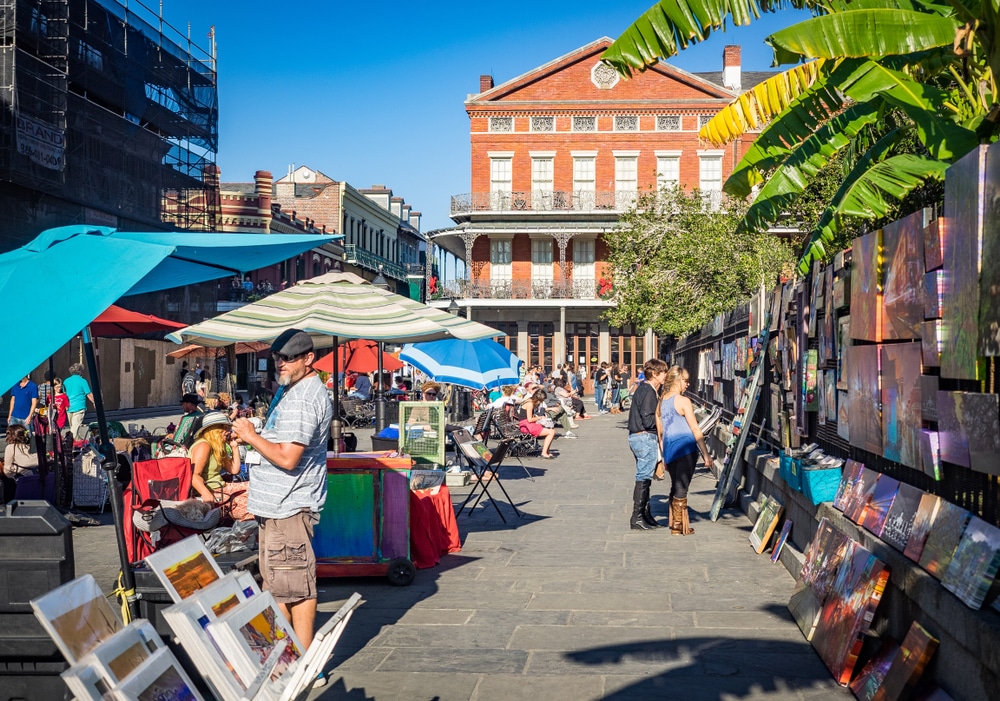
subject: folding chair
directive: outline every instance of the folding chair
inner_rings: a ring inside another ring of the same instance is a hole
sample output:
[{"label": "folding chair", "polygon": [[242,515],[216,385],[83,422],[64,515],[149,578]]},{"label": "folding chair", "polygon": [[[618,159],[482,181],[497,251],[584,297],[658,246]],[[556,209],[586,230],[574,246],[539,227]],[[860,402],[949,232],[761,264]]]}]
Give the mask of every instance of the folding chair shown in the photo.
[{"label": "folding chair", "polygon": [[495,434],[502,440],[510,440],[514,442],[508,452],[510,456],[517,460],[529,480],[534,481],[534,478],[521,459],[521,456],[532,456],[541,453],[536,437],[522,431],[516,421],[510,415],[508,406],[494,412],[492,417]]},{"label": "folding chair", "polygon": [[490,405],[480,413],[477,419],[473,430],[472,435],[482,441],[484,445],[488,445],[488,441],[492,436],[492,418],[494,411],[494,407]]},{"label": "folding chair", "polygon": [[[479,492],[478,496],[470,507],[470,515],[484,496],[488,498],[502,521],[506,524],[506,520],[489,490],[490,483],[494,483],[499,487],[507,501],[518,517],[523,517],[502,485],[498,471],[513,441],[505,438],[490,452],[481,441],[476,441],[467,430],[453,432],[452,436],[462,455],[479,478],[457,512],[456,517],[460,516],[473,497]],[[489,479],[485,478],[488,471]]]},{"label": "folding chair", "polygon": [[192,474],[191,461],[186,457],[168,457],[134,463],[132,471],[132,482],[123,492],[124,521],[122,525],[126,536],[126,545],[130,562],[139,562],[152,552],[199,531],[172,525],[161,529],[159,539],[154,542],[150,534],[141,531],[133,525],[133,513],[142,508],[144,502],[165,500],[180,501],[187,498],[190,490]]}]

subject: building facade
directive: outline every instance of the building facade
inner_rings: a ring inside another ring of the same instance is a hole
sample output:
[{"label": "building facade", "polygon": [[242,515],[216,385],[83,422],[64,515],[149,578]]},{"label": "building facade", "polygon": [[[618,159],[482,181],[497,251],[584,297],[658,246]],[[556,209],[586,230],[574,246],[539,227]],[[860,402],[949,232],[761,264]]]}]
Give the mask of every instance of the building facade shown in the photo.
[{"label": "building facade", "polygon": [[458,305],[468,317],[506,332],[505,343],[530,365],[538,364],[547,369],[568,361],[588,370],[601,361],[621,362],[633,375],[656,351],[657,339],[649,329],[610,327],[600,316],[614,301],[603,234],[618,226],[620,216],[634,204],[640,192],[666,186],[701,189],[710,202],[721,197],[722,184],[754,139],[750,133],[723,150],[700,145],[697,130],[744,89],[769,74],[741,75],[739,46],[725,47],[722,72],[695,74],[661,63],[625,81],[599,59],[612,40],[605,37],[497,86],[490,75],[480,76],[480,91],[464,102],[470,120],[471,192],[451,197],[451,217],[457,226],[434,234],[434,244],[463,246],[469,276],[444,292],[437,306]]}]

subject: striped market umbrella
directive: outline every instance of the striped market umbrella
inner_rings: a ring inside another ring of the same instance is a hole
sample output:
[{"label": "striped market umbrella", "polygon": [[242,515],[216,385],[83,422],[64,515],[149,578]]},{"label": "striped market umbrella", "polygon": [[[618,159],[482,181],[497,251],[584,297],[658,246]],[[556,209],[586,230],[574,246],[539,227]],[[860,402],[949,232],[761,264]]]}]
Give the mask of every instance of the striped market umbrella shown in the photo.
[{"label": "striped market umbrella", "polygon": [[521,360],[505,347],[490,339],[471,341],[455,339],[407,344],[400,353],[400,359],[413,365],[437,381],[478,389],[483,388],[494,388],[519,383]]}]

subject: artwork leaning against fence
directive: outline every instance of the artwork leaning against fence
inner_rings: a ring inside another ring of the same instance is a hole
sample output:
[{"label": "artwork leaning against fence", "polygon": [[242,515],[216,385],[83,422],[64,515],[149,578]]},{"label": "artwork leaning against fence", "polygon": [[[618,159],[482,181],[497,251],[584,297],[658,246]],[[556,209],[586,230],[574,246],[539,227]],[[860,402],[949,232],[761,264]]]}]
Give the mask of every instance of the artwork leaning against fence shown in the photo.
[{"label": "artwork leaning against fence", "polygon": [[920,566],[937,579],[942,580],[955,553],[971,515],[968,511],[948,502],[943,501],[940,506],[932,528],[929,532],[922,551],[919,562]]},{"label": "artwork leaning against fence", "polygon": [[924,277],[922,222],[924,213],[919,211],[888,225],[883,229],[884,271],[884,283],[881,308],[882,318],[882,339],[920,339],[920,326],[924,319],[923,283]]},{"label": "artwork leaning against fence", "polygon": [[881,313],[879,306],[879,291],[880,271],[879,264],[882,230],[877,230],[854,240],[852,255],[853,266],[852,271],[851,308],[851,338],[858,340],[880,341],[879,328]]},{"label": "artwork leaning against fence", "polygon": [[[875,454],[882,454],[882,438],[881,417],[879,409],[880,398],[879,385],[879,345],[855,345],[850,347],[847,355],[850,437],[850,443],[856,447]],[[853,312],[851,325],[853,330],[856,321]]]},{"label": "artwork leaning against fence", "polygon": [[942,461],[965,467],[970,467],[969,447],[958,415],[962,405],[961,392],[939,391],[937,397],[938,429],[939,435],[940,457]]},{"label": "artwork leaning against fence", "polygon": [[905,550],[923,493],[920,489],[905,483],[900,483],[894,500],[887,516],[880,538],[894,547],[901,552]]},{"label": "artwork leaning against fence", "polygon": [[881,396],[882,405],[883,453],[884,457],[910,467],[917,467],[919,463],[919,432],[922,412],[921,399],[921,377],[920,372],[921,348],[919,342],[918,343],[886,344],[882,345],[881,370],[882,383]]},{"label": "artwork leaning against fence", "polygon": [[1000,288],[1000,208],[1000,149],[992,144],[987,151],[985,169],[986,173],[985,198],[979,291],[980,295],[978,341],[978,355],[992,357],[1000,355],[1000,296],[994,291]]}]

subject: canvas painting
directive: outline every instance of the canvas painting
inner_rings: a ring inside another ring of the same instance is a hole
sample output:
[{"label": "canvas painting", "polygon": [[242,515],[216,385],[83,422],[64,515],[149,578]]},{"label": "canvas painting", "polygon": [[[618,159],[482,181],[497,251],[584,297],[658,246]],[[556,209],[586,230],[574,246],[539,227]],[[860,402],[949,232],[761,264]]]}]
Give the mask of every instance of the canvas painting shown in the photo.
[{"label": "canvas painting", "polygon": [[941,281],[942,277],[940,271],[932,271],[924,274],[924,318],[929,320],[942,318],[941,293]]},{"label": "canvas painting", "polygon": [[940,497],[925,492],[921,497],[904,551],[904,555],[911,560],[919,563],[928,536],[936,520],[941,505],[943,501]]},{"label": "canvas painting", "polygon": [[164,648],[157,651],[116,688],[125,698],[137,701],[203,701],[196,688],[168,648]]},{"label": "canvas painting", "polygon": [[827,418],[825,384],[825,377],[826,373],[821,370],[817,370],[818,400],[817,420],[819,425],[825,425]]},{"label": "canvas painting", "polygon": [[773,333],[778,330],[781,318],[782,308],[781,300],[782,298],[782,288],[778,287],[773,290],[770,300],[770,320],[768,326],[769,332]]},{"label": "canvas painting", "polygon": [[838,325],[836,347],[836,385],[838,390],[848,390],[847,358],[847,351],[852,344],[850,334],[850,317],[846,316],[838,319]]},{"label": "canvas painting", "polygon": [[[882,455],[882,431],[880,410],[879,373],[880,345],[855,345],[850,348],[847,360],[848,368],[848,391],[850,434],[850,443],[858,448],[877,455]],[[852,314],[852,328],[854,323]]]},{"label": "canvas painting", "polygon": [[864,467],[860,480],[855,485],[853,490],[848,497],[844,514],[852,521],[861,526],[869,502],[874,494],[881,474]]},{"label": "canvas painting", "polygon": [[770,540],[783,511],[783,505],[772,496],[768,496],[762,505],[749,539],[757,554],[762,553]]},{"label": "canvas painting", "polygon": [[842,478],[833,503],[834,508],[842,512],[844,511],[850,494],[853,492],[855,486],[862,476],[864,467],[865,466],[861,463],[848,458],[842,472]]},{"label": "canvas painting", "polygon": [[940,447],[940,439],[937,431],[926,429],[921,429],[919,434],[920,444],[921,468],[923,472],[937,481],[942,479]]},{"label": "canvas painting", "polygon": [[849,688],[859,701],[873,701],[878,690],[899,648],[898,643],[890,637],[885,637],[879,649],[854,680],[850,683]]},{"label": "canvas painting", "polygon": [[850,301],[851,279],[849,270],[846,270],[841,276],[835,279],[833,286],[833,304],[836,309],[840,309],[849,307]]},{"label": "canvas painting", "polygon": [[879,264],[881,253],[881,229],[853,240],[853,258],[851,300],[851,338],[858,340],[873,341],[881,341],[879,324],[881,319],[880,306],[880,291],[879,287],[881,272]]},{"label": "canvas painting", "polygon": [[879,701],[899,701],[909,695],[917,684],[927,665],[937,648],[939,641],[917,622],[914,621],[887,670],[883,681],[875,698]]},{"label": "canvas painting", "polygon": [[982,177],[986,146],[979,146],[950,166],[946,172],[944,211],[948,212],[948,223],[944,230],[943,253],[943,290],[942,307],[946,310],[941,329],[941,378],[979,380],[977,369],[980,301],[979,270],[979,242],[983,233],[984,183]]},{"label": "canvas painting", "polygon": [[788,608],[807,641],[812,640],[824,602],[829,594],[834,579],[844,558],[850,550],[853,542],[844,534],[835,528],[828,519],[823,518],[810,545],[805,554],[805,561],[794,591],[789,601]]},{"label": "canvas painting", "polygon": [[944,219],[939,217],[927,224],[924,228],[924,256],[925,270],[930,271],[940,268],[943,264],[942,237],[941,235],[944,224]]},{"label": "canvas painting", "polygon": [[882,303],[882,339],[920,339],[920,325],[924,319],[924,307],[923,290],[924,276],[922,210],[886,225],[883,230],[884,269]]},{"label": "canvas painting", "polygon": [[882,441],[883,445],[882,454],[886,458],[910,467],[918,467],[920,463],[919,446],[919,434],[922,412],[921,395],[921,348],[919,342],[918,343],[886,344],[882,346],[881,363]]},{"label": "canvas painting", "polygon": [[888,580],[889,572],[884,563],[859,544],[853,543],[852,551],[841,564],[827,600],[824,604],[812,643],[822,659],[839,684],[846,686],[851,679],[868,624],[874,614]]},{"label": "canvas painting", "polygon": [[941,320],[932,320],[923,322],[921,341],[923,364],[928,367],[940,367],[940,334]]},{"label": "canvas painting", "polygon": [[780,554],[787,540],[791,530],[793,522],[789,519],[786,519],[783,524],[775,544],[770,558],[772,563],[776,563],[780,557]]},{"label": "canvas painting", "polygon": [[222,577],[221,570],[199,536],[194,535],[149,555],[145,560],[150,569],[155,573],[174,602],[178,602]]},{"label": "canvas painting", "polygon": [[901,552],[905,550],[922,496],[923,491],[907,483],[900,483],[894,500],[886,518],[882,531],[879,537]]},{"label": "canvas painting", "polygon": [[811,280],[811,291],[808,300],[808,317],[807,321],[808,335],[811,338],[817,336],[817,321],[819,306],[823,293],[822,288],[824,278],[820,261],[814,261]]},{"label": "canvas painting", "polygon": [[814,412],[818,410],[819,406],[818,369],[818,353],[816,349],[810,349],[806,351],[803,391],[805,406],[805,410]]},{"label": "canvas painting", "polygon": [[780,387],[776,384],[770,384],[770,429],[772,434],[776,439],[780,436],[781,416],[782,405],[781,400],[782,393]]},{"label": "canvas painting", "polygon": [[939,391],[937,397],[938,425],[940,456],[941,461],[950,463],[964,467],[971,467],[970,456],[968,441],[962,428],[959,414],[962,408],[961,393],[957,392]]},{"label": "canvas painting", "polygon": [[30,602],[36,617],[51,637],[68,662],[73,665],[82,657],[110,638],[123,627],[111,609],[107,599],[91,574],[85,574],[52,590]]},{"label": "canvas painting", "polygon": [[1000,208],[1000,151],[990,146],[987,152],[985,166],[986,172],[984,197],[985,201],[983,223],[980,278],[979,282],[980,304],[979,308],[978,351],[979,356],[992,357],[1000,355],[1000,295],[995,291],[1000,290]]},{"label": "canvas painting", "polygon": [[837,391],[837,435],[848,442],[850,439],[849,410],[849,394],[845,391]]},{"label": "canvas painting", "polygon": [[968,524],[942,581],[944,586],[972,609],[977,610],[981,608],[1000,567],[1000,529],[976,517],[972,517]]},{"label": "canvas painting", "polygon": [[823,373],[823,388],[826,417],[828,421],[836,421],[837,417],[837,397],[835,373],[829,370]]},{"label": "canvas painting", "polygon": [[1000,476],[1000,405],[997,394],[970,393],[958,393],[955,400],[960,403],[958,417],[969,451],[970,466],[974,471]]},{"label": "canvas painting", "polygon": [[942,580],[954,555],[971,515],[968,511],[948,502],[942,502],[939,508],[937,516],[925,542],[919,563],[924,569],[938,580]]},{"label": "canvas painting", "polygon": [[939,390],[939,377],[932,375],[921,375],[920,381],[921,385],[921,420],[929,422],[938,422],[937,405],[937,394]]},{"label": "canvas painting", "polygon": [[874,491],[863,513],[861,525],[875,535],[880,537],[886,519],[894,501],[899,487],[899,481],[883,473],[879,478]]},{"label": "canvas painting", "polygon": [[836,317],[834,298],[833,293],[834,279],[832,266],[828,266],[825,271],[825,284],[826,292],[824,298],[824,314],[823,325],[820,337],[821,358],[825,362],[833,360],[834,356]]}]

